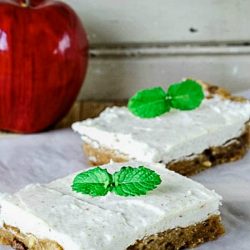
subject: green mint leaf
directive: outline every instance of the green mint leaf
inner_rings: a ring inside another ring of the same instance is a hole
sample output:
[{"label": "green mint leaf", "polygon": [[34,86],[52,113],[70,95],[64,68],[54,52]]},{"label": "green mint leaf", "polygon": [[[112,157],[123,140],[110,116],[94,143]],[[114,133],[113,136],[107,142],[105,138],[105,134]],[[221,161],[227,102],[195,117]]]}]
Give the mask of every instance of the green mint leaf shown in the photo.
[{"label": "green mint leaf", "polygon": [[160,87],[155,87],[157,88],[154,88],[142,90],[138,92],[131,98],[130,99],[128,105],[128,109],[135,115],[142,118],[153,118],[165,113],[169,111],[170,110],[170,106],[168,102],[166,100],[166,94],[164,90]]},{"label": "green mint leaf", "polygon": [[81,173],[77,175],[73,181],[73,185],[72,186],[73,191],[78,192],[83,194],[87,194],[93,196],[105,196],[108,192],[112,183],[112,175],[108,173],[108,171],[99,167],[86,171]]},{"label": "green mint leaf", "polygon": [[161,183],[161,179],[159,175],[152,170],[149,169],[142,166],[138,167],[140,168],[125,167],[121,168],[121,170],[113,175],[114,187],[113,185],[112,191],[121,196],[135,196],[144,195],[149,191],[153,190],[154,189]]},{"label": "green mint leaf", "polygon": [[191,110],[196,108],[199,107],[201,103],[205,96],[202,88],[200,84],[199,84],[195,81],[189,79],[184,81],[170,86],[167,93],[167,99],[169,99],[171,107],[181,110]]}]

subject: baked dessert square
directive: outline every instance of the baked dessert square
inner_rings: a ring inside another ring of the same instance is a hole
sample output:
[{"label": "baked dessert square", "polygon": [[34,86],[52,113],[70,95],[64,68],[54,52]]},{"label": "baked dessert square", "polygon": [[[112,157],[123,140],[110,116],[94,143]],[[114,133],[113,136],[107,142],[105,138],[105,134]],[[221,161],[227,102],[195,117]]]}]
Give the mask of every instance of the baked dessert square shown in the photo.
[{"label": "baked dessert square", "polygon": [[123,162],[131,160],[144,161],[158,163],[163,163],[168,169],[173,170],[183,175],[190,176],[219,164],[235,161],[240,159],[245,155],[249,148],[250,142],[250,101],[244,98],[233,96],[225,89],[207,84],[201,81],[197,81],[202,87],[205,94],[205,98],[199,108],[185,112],[175,109],[158,117],[150,119],[143,119],[132,114],[127,107],[116,107],[108,108],[104,111],[96,118],[74,123],[72,127],[75,132],[79,133],[83,141],[83,147],[91,165],[100,165],[105,164],[112,160],[116,162]]},{"label": "baked dessert square", "polygon": [[[120,250],[149,250],[182,249],[196,246],[204,242],[216,239],[224,233],[219,210],[221,203],[221,197],[213,191],[208,190],[200,184],[165,168],[161,164],[134,162],[129,162],[130,170],[143,166],[160,176],[161,182],[157,188],[142,196],[119,196],[112,192],[102,196],[93,197],[89,195],[73,192],[71,185],[77,173],[44,185],[34,184],[28,186],[16,193],[3,198],[1,202],[1,219],[3,223],[0,233],[0,240],[2,244],[9,245],[18,250],[39,250],[43,249],[50,250],[109,250],[113,249]],[[119,171],[124,164],[120,163],[115,163],[100,167],[113,173]]]}]

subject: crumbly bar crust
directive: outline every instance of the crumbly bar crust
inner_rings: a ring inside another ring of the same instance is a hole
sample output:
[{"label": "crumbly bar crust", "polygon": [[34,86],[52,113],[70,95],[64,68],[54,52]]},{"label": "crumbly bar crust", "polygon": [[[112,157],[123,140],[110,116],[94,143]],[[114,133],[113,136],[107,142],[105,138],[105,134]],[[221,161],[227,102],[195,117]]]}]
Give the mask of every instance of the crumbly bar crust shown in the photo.
[{"label": "crumbly bar crust", "polygon": [[25,234],[21,232],[18,228],[8,225],[4,224],[3,228],[0,228],[0,244],[5,245],[11,246],[13,249],[18,250],[63,250],[63,248],[56,242],[52,240],[44,239],[39,239],[34,236],[35,235],[29,234]]},{"label": "crumbly bar crust", "polygon": [[217,239],[217,238],[225,233],[224,228],[221,222],[221,218],[217,215],[213,215],[206,220],[197,224],[184,228],[177,228],[153,235],[150,236],[138,241],[132,246],[131,246],[126,250],[176,250],[196,247],[201,244],[210,241]]},{"label": "crumbly bar crust", "polygon": [[[138,240],[135,244],[127,248],[127,250],[177,250],[187,248],[192,248],[197,246],[205,242],[217,239],[220,235],[224,234],[224,228],[221,222],[221,219],[219,215],[212,215],[206,220],[197,224],[189,226],[185,228],[177,228],[169,230],[146,237],[142,240]],[[0,229],[0,244],[8,245],[17,250],[64,250],[58,243],[50,240],[44,240],[38,239],[34,236],[30,234],[23,234],[19,229],[10,226],[4,225],[4,229]]]}]

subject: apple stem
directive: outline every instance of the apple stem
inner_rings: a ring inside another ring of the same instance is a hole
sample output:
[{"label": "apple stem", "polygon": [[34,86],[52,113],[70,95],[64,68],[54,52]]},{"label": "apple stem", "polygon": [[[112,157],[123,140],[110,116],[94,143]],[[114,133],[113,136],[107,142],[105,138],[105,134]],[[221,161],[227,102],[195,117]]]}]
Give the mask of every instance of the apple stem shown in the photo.
[{"label": "apple stem", "polygon": [[20,2],[22,7],[26,8],[29,7],[30,7],[30,0],[21,0]]}]

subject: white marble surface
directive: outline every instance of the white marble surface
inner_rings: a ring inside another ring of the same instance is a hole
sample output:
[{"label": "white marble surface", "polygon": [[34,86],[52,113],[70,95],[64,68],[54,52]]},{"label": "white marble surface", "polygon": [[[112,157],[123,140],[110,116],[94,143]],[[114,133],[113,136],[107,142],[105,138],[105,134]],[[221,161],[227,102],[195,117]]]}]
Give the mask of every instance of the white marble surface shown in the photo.
[{"label": "white marble surface", "polygon": [[[86,159],[82,153],[80,137],[72,132],[70,129],[56,131],[38,134],[15,137],[8,137],[0,139],[0,193],[14,192],[30,183],[39,182],[45,183],[73,172],[87,167]],[[225,235],[216,241],[205,244],[197,249],[204,250],[208,250],[212,249],[219,250],[250,250],[250,152],[244,159],[235,163],[228,164],[208,170],[192,178],[222,195],[224,199],[221,211],[226,231]],[[250,98],[250,91],[243,93]],[[10,248],[0,247],[0,250],[5,250]]]}]

